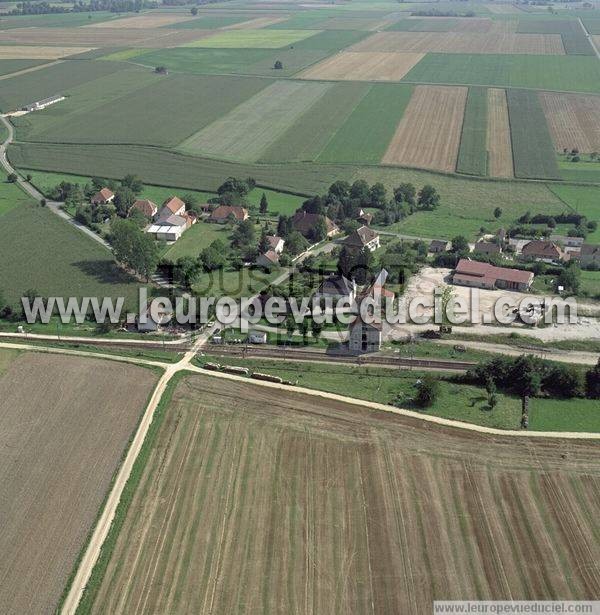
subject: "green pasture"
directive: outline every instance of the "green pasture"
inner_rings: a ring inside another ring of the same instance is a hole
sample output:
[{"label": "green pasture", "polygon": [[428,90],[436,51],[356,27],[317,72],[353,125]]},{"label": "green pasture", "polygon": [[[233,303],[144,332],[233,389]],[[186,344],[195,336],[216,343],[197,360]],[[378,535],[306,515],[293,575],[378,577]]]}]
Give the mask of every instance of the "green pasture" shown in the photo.
[{"label": "green pasture", "polygon": [[217,29],[247,21],[253,17],[248,15],[222,14],[207,14],[192,20],[176,23],[165,26],[171,29]]},{"label": "green pasture", "polygon": [[174,261],[183,256],[190,256],[196,259],[202,250],[207,247],[215,240],[220,239],[228,246],[230,242],[230,237],[232,229],[229,225],[220,225],[199,221],[184,233],[178,241],[167,247],[162,256]]},{"label": "green pasture", "polygon": [[2,76],[36,66],[38,66],[48,62],[47,60],[13,59],[2,59],[0,62],[0,76]]},{"label": "green pasture", "polygon": [[245,30],[234,30],[222,31],[210,36],[184,45],[186,47],[217,48],[279,48],[294,44],[294,43],[310,36],[317,32],[310,30],[274,30],[260,29],[254,30],[249,29]]},{"label": "green pasture", "polygon": [[487,89],[470,87],[468,93],[463,123],[458,159],[456,168],[458,172],[472,175],[485,176],[487,172]]},{"label": "green pasture", "polygon": [[558,163],[561,178],[568,181],[590,183],[600,183],[600,162],[591,162],[587,161],[573,162],[559,158]]},{"label": "green pasture", "polygon": [[0,15],[0,30],[5,30],[17,28],[27,28],[36,27],[40,28],[55,27],[65,28],[74,27],[78,27],[107,21],[125,16],[106,11],[96,11],[88,13],[84,12],[56,14],[24,15]]},{"label": "green pasture", "polygon": [[[565,205],[565,211],[571,210],[584,215],[590,220],[598,221],[600,226],[600,187],[552,184],[548,187]],[[600,243],[600,228],[588,235],[587,240],[590,242]]]}]

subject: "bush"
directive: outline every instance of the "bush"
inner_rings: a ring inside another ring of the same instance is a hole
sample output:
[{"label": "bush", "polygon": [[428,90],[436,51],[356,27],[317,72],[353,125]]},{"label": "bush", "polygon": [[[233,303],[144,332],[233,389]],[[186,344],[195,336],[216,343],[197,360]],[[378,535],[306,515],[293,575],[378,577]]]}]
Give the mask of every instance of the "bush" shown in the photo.
[{"label": "bush", "polygon": [[439,383],[431,375],[427,375],[419,382],[416,396],[414,401],[417,406],[424,408],[432,406],[437,398],[439,393]]}]

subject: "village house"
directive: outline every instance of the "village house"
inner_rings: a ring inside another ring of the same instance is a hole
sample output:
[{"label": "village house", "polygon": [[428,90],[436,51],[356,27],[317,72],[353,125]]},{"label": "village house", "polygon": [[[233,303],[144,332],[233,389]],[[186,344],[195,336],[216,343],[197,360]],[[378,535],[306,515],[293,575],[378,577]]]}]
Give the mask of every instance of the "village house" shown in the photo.
[{"label": "village house", "polygon": [[358,222],[369,227],[373,220],[373,214],[366,212],[365,212],[361,209],[356,219],[357,221]]},{"label": "village house", "polygon": [[148,218],[152,219],[157,213],[158,209],[156,204],[150,200],[146,199],[140,199],[135,201],[130,210],[130,215],[133,210],[139,211]]},{"label": "village house", "polygon": [[269,250],[266,252],[258,256],[255,261],[255,265],[266,269],[270,269],[279,266],[279,254],[273,250]]},{"label": "village house", "polygon": [[357,292],[356,283],[342,275],[336,274],[328,277],[322,282],[314,296],[316,300],[329,298],[335,302],[341,299],[345,299],[350,303],[355,302]]},{"label": "village house", "polygon": [[96,206],[109,204],[115,199],[115,195],[108,187],[103,187],[97,192],[92,196],[90,200],[91,204]]},{"label": "village house", "polygon": [[214,223],[224,224],[230,221],[237,222],[245,221],[248,217],[248,212],[245,208],[238,206],[219,205],[217,208],[212,211],[208,220]]},{"label": "village house", "polygon": [[301,209],[294,214],[292,221],[292,226],[294,230],[299,232],[304,236],[310,238],[314,230],[319,219],[324,219],[327,237],[331,237],[338,233],[339,229],[336,224],[327,217],[317,214],[309,213]]},{"label": "village house", "polygon": [[551,241],[543,240],[534,240],[527,243],[522,247],[521,254],[522,258],[551,263],[553,262],[568,261],[570,256],[559,246]]},{"label": "village house", "polygon": [[428,250],[429,253],[435,254],[447,252],[451,246],[450,242],[445,240],[441,240],[433,239],[429,245]]},{"label": "village house", "polygon": [[178,216],[183,214],[186,210],[185,203],[179,198],[175,196],[171,196],[164,201],[158,214],[158,218],[164,219],[172,215]]},{"label": "village house", "polygon": [[600,244],[583,244],[579,255],[579,259],[582,266],[587,267],[594,264],[600,267]]},{"label": "village house", "polygon": [[266,237],[270,249],[274,251],[275,253],[280,254],[282,253],[284,248],[285,242],[281,237],[272,235]]},{"label": "village house", "polygon": [[502,252],[501,247],[497,242],[477,241],[479,242],[475,243],[474,250],[475,253],[484,254],[499,254]]},{"label": "village house", "polygon": [[381,349],[382,339],[382,323],[376,320],[370,323],[366,322],[358,315],[354,321],[350,324],[349,331],[349,337],[348,348],[351,354],[359,354],[373,352],[377,352]]},{"label": "village house", "polygon": [[380,247],[380,236],[373,230],[366,226],[362,226],[351,233],[348,236],[343,242],[345,246],[351,249],[361,250],[365,248],[372,252]]},{"label": "village house", "polygon": [[168,216],[159,214],[155,223],[149,226],[145,231],[153,236],[159,241],[174,242],[178,240],[184,232],[196,222],[196,216],[192,213],[186,211],[181,214]]},{"label": "village house", "polygon": [[534,279],[534,274],[531,272],[508,268],[494,266],[488,263],[484,263],[467,259],[461,259],[457,265],[452,278],[452,283],[458,285],[491,290],[497,289],[501,289],[524,292],[528,291]]}]

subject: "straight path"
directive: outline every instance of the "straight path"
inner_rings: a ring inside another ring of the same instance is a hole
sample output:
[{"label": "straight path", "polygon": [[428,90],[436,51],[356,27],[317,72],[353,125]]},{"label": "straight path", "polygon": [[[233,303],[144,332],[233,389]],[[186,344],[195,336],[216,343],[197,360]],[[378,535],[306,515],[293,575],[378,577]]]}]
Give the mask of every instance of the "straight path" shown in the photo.
[{"label": "straight path", "polygon": [[578,18],[579,23],[585,34],[598,59],[600,59],[600,52],[595,42],[593,37],[589,32],[585,26],[583,20],[580,18]]},{"label": "straight path", "polygon": [[32,72],[50,67],[57,64],[64,62],[64,60],[56,60],[54,61],[20,70],[0,76],[0,81]]}]

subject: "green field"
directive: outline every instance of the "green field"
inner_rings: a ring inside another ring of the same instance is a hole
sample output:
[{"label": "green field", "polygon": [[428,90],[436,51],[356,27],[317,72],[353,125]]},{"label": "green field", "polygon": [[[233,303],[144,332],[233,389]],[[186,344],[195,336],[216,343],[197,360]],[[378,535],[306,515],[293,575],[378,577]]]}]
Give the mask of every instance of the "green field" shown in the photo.
[{"label": "green field", "polygon": [[12,16],[8,16],[0,15],[0,30],[4,30],[16,28],[24,28],[37,27],[41,28],[52,27],[77,27],[106,21],[127,15],[117,15],[114,13],[101,11],[88,13],[84,12],[61,14],[20,15]]},{"label": "green field", "polygon": [[587,162],[589,161],[572,162],[559,158],[558,163],[561,177],[565,180],[575,182],[596,183],[600,183],[600,162]]},{"label": "green field", "polygon": [[338,51],[359,41],[370,34],[365,32],[346,30],[327,30],[314,34],[314,35],[299,41],[294,44],[294,50],[319,50],[331,53]]},{"label": "green field", "polygon": [[208,126],[183,142],[179,147],[182,152],[207,155],[212,157],[251,162],[259,159],[263,152],[283,134],[299,117],[310,109],[332,86],[327,84],[289,81],[277,81]]},{"label": "green field", "polygon": [[507,96],[515,174],[515,177],[541,179],[560,179],[560,175],[552,141],[539,99],[535,91],[508,89]]},{"label": "green field", "polygon": [[289,46],[318,32],[310,30],[271,30],[263,29],[254,30],[248,29],[246,30],[234,30],[222,31],[214,35],[183,45],[187,47],[216,48],[269,48],[274,49]]},{"label": "green field", "polygon": [[261,157],[262,162],[311,161],[316,159],[337,131],[342,126],[359,102],[369,89],[369,85],[362,83],[338,83],[332,85],[319,100],[314,103],[280,138],[267,149]]},{"label": "green field", "polygon": [[[574,211],[584,215],[590,220],[600,221],[600,187],[591,187],[551,184],[550,189],[567,205],[566,210],[570,207]],[[600,243],[600,228],[588,235],[587,242]]]},{"label": "green field", "polygon": [[32,67],[41,65],[49,61],[43,60],[31,60],[23,59],[25,60],[13,59],[2,59],[0,62],[0,76],[6,75],[25,69]]},{"label": "green field", "polygon": [[[131,81],[140,80],[147,85],[119,95],[115,91],[109,100],[90,109],[84,106],[80,110],[71,111],[77,104],[76,95],[69,99],[69,108],[60,109],[58,104],[55,111],[57,119],[44,131],[45,111],[34,115],[31,121],[27,115],[22,121],[34,124],[22,137],[34,141],[86,143],[121,143],[174,146],[223,115],[267,85],[265,81],[239,77],[172,75],[161,77],[137,69],[131,73]],[[89,98],[89,93],[81,93],[84,99]],[[36,127],[42,124],[42,129]]]},{"label": "green field", "polygon": [[16,185],[4,183],[0,185],[0,203],[10,202],[13,206],[2,208],[0,220],[4,236],[0,246],[0,258],[3,264],[0,279],[0,287],[8,300],[15,303],[27,289],[35,289],[44,296],[72,296],[125,297],[127,305],[135,306],[138,284],[118,268],[109,251],[81,232],[77,231],[46,208],[33,205],[30,200]]},{"label": "green field", "polygon": [[213,224],[199,221],[186,231],[179,240],[170,246],[164,252],[162,256],[174,261],[183,256],[189,256],[197,258],[202,250],[207,247],[216,239],[221,239],[226,246],[230,244],[231,227],[223,225]]},{"label": "green field", "polygon": [[464,174],[483,176],[487,175],[487,89],[470,87],[468,92],[457,164],[457,171]]},{"label": "green field", "polygon": [[196,19],[188,21],[184,21],[166,26],[171,29],[216,29],[243,22],[252,18],[247,15],[238,15],[232,14],[228,15],[224,14],[213,14],[215,15],[206,14]]},{"label": "green field", "polygon": [[393,84],[373,84],[343,125],[338,130],[317,159],[322,162],[365,163],[378,164],[383,156],[409,101],[412,94],[412,86]]},{"label": "green field", "polygon": [[496,86],[521,88],[600,93],[600,63],[595,57],[577,56],[466,54],[450,54],[428,53],[402,80],[406,82]]},{"label": "green field", "polygon": [[99,62],[83,60],[71,60],[37,71],[3,80],[0,89],[0,108],[3,112],[19,109],[24,105],[56,94],[69,94],[71,89],[99,78],[125,69],[126,65],[110,62]]},{"label": "green field", "polygon": [[586,28],[590,34],[595,35],[600,35],[600,18],[584,18],[583,21]]}]

